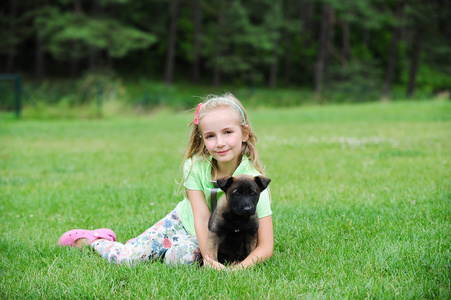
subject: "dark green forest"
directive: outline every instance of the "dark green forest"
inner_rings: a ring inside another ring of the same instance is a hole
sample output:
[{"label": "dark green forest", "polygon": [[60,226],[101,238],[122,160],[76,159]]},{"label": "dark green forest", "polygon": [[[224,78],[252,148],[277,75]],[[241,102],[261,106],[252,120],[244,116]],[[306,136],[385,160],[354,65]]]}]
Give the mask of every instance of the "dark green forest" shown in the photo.
[{"label": "dark green forest", "polygon": [[308,90],[313,94],[336,93],[352,96],[365,95],[366,101],[392,97],[395,90],[404,97],[428,97],[451,90],[451,0],[355,0],[210,0],[6,0],[0,2],[0,73],[20,73],[24,78],[24,82],[32,83],[79,80],[91,74],[106,74],[129,81],[140,80],[163,83],[168,86],[180,83],[216,87],[227,85],[270,89],[289,88]]}]

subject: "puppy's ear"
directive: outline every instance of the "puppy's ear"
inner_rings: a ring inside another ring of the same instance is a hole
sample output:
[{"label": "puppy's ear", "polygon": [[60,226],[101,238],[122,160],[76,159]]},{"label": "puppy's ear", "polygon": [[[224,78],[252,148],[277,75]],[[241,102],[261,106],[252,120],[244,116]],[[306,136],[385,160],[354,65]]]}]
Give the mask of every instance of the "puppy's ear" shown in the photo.
[{"label": "puppy's ear", "polygon": [[222,178],[217,180],[218,185],[225,193],[227,190],[232,184],[234,180],[233,181],[233,177],[225,177],[227,178]]},{"label": "puppy's ear", "polygon": [[271,181],[272,180],[263,176],[256,176],[255,178],[254,176],[254,181],[255,181],[261,190],[261,191],[265,190]]}]

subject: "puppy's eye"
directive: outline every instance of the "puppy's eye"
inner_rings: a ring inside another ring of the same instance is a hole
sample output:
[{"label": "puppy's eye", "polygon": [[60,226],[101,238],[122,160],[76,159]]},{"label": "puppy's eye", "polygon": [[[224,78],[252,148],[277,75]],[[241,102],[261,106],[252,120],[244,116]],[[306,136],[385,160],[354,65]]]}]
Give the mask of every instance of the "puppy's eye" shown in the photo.
[{"label": "puppy's eye", "polygon": [[234,192],[233,190],[233,194],[235,197],[239,197],[240,195],[239,191],[235,190]]},{"label": "puppy's eye", "polygon": [[253,197],[257,196],[257,192],[253,191],[251,193],[252,198]]}]

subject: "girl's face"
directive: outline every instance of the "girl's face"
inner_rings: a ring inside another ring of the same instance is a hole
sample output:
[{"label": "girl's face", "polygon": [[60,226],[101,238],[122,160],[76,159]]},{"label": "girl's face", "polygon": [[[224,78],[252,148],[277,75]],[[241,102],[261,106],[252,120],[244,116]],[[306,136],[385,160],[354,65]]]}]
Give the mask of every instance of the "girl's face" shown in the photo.
[{"label": "girl's face", "polygon": [[247,141],[249,137],[248,133],[243,131],[232,111],[227,108],[218,108],[206,114],[199,122],[199,126],[202,138],[207,149],[211,156],[217,160],[219,171],[230,170],[231,167],[237,168],[238,161],[241,156],[242,148],[242,143]]}]

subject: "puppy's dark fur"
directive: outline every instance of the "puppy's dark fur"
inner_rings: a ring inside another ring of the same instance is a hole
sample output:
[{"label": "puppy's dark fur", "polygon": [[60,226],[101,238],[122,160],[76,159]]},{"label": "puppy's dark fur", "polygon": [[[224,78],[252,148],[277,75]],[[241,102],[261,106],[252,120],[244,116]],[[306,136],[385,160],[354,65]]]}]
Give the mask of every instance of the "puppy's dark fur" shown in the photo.
[{"label": "puppy's dark fur", "polygon": [[208,226],[209,231],[208,235],[207,250],[207,255],[214,260],[223,263],[231,263],[244,260],[256,247],[257,243],[257,235],[259,224],[256,208],[261,192],[266,189],[271,180],[262,176],[258,176],[254,177],[246,175],[240,175],[238,176],[221,179],[217,180],[219,187],[226,193],[218,202],[217,206],[210,218]]}]

